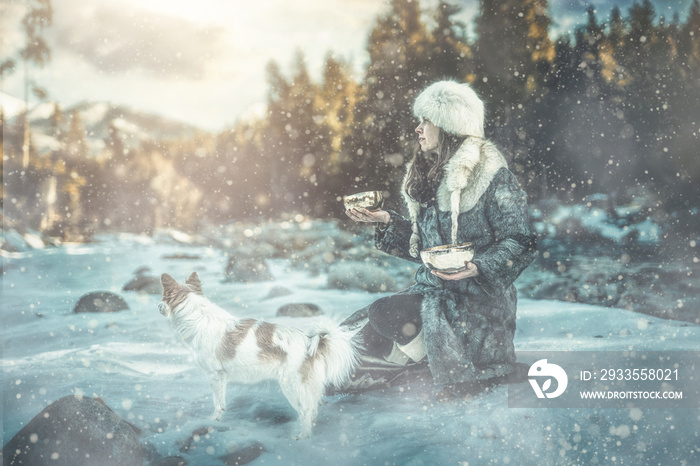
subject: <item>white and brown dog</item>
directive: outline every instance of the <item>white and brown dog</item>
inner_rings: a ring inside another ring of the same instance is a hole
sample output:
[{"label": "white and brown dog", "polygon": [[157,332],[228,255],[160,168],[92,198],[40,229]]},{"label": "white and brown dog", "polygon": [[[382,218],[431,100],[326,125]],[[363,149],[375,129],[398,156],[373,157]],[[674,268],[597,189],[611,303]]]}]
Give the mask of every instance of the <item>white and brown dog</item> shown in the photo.
[{"label": "white and brown dog", "polygon": [[301,424],[301,431],[297,438],[305,438],[310,435],[325,388],[330,385],[340,386],[349,378],[357,363],[357,344],[352,338],[356,333],[328,322],[322,323],[314,332],[306,333],[302,330],[253,319],[238,319],[210,301],[203,295],[201,283],[197,274],[193,272],[183,285],[167,274],[162,274],[163,299],[159,306],[160,312],[170,319],[176,331],[194,354],[196,362],[205,373],[213,392],[214,418],[219,421],[225,409],[225,395],[227,380],[243,384],[252,384],[265,380],[277,380],[285,396],[298,413]]}]

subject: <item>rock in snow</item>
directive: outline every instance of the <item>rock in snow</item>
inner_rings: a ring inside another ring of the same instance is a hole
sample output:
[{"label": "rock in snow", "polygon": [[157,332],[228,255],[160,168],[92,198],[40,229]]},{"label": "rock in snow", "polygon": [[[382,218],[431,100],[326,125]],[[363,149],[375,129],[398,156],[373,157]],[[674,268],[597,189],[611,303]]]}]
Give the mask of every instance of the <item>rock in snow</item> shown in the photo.
[{"label": "rock in snow", "polygon": [[40,465],[49,464],[78,466],[82,465],[119,466],[141,466],[145,452],[138,439],[140,433],[131,425],[123,420],[99,399],[71,395],[62,398],[52,403],[38,414],[11,439],[3,448],[3,465]]},{"label": "rock in snow", "polygon": [[316,305],[312,303],[290,303],[279,308],[276,314],[277,316],[298,317],[310,317],[320,315],[324,312]]},{"label": "rock in snow", "polygon": [[330,270],[328,276],[328,287],[338,289],[361,289],[370,292],[387,292],[398,291],[398,287],[394,279],[388,272],[374,264],[356,263],[348,263],[335,264]]},{"label": "rock in snow", "polygon": [[150,463],[151,466],[187,466],[188,462],[184,458],[180,456],[168,456],[170,457],[160,458],[155,460]]},{"label": "rock in snow", "polygon": [[89,312],[98,313],[102,313],[115,312],[129,309],[127,303],[119,296],[113,293],[104,291],[97,291],[88,293],[82,296],[76,304],[73,311],[75,313]]},{"label": "rock in snow", "polygon": [[161,295],[163,291],[162,285],[159,278],[147,275],[141,275],[135,277],[123,286],[122,291],[136,291],[140,293]]},{"label": "rock in snow", "polygon": [[237,256],[230,256],[225,272],[227,282],[247,282],[270,281],[274,279],[270,272],[265,260],[261,258]]},{"label": "rock in snow", "polygon": [[220,458],[226,465],[233,466],[248,464],[258,458],[265,450],[264,446],[256,441],[247,446],[226,455]]},{"label": "rock in snow", "polygon": [[275,298],[289,295],[293,293],[292,291],[284,287],[280,286],[275,286],[270,289],[268,293],[262,300],[266,300]]},{"label": "rock in snow", "polygon": [[182,442],[182,445],[179,450],[182,453],[188,453],[191,449],[196,449],[198,444],[203,438],[208,437],[210,433],[214,431],[213,427],[205,426],[207,427],[202,427],[195,430],[192,433],[187,439]]}]

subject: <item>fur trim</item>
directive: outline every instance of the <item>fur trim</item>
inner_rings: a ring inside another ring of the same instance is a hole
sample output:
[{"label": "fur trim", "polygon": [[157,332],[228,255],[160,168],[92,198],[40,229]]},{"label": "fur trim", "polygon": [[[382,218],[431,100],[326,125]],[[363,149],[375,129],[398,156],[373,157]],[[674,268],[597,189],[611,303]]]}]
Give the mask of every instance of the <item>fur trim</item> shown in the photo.
[{"label": "fur trim", "polygon": [[395,344],[396,347],[409,358],[416,363],[421,361],[427,354],[426,352],[426,348],[422,329],[415,338],[408,343],[404,345]]},{"label": "fur trim", "polygon": [[[472,209],[486,191],[493,178],[500,168],[507,168],[507,162],[496,146],[489,141],[480,138],[468,137],[457,150],[445,167],[445,174],[437,190],[437,201],[439,210],[444,212],[451,211],[452,219],[451,240],[453,244],[457,242],[458,219],[459,215]],[[412,223],[417,227],[416,223],[421,204],[411,198],[403,188],[402,194],[406,203]],[[404,188],[412,164],[409,162],[403,184]],[[416,227],[410,241],[413,246],[414,237],[418,241]]]},{"label": "fur trim", "polygon": [[457,214],[469,211],[473,208],[487,189],[499,169],[508,167],[506,160],[495,145],[489,141],[477,138],[467,138],[448,162],[445,167],[445,177],[438,187],[437,194],[438,208],[443,211],[453,211],[452,193],[457,190],[461,191],[459,206],[456,210]]},{"label": "fur trim", "polygon": [[412,221],[412,231],[411,236],[409,242],[410,246],[409,249],[409,253],[412,257],[417,258],[419,257],[420,247],[420,238],[418,226],[416,221]]},{"label": "fur trim", "polygon": [[410,170],[412,166],[412,161],[406,165],[406,172],[402,184],[402,189],[401,193],[406,204],[409,213],[409,217],[413,220],[416,219],[420,210],[420,204],[409,196],[405,188],[407,184],[408,179]]},{"label": "fur trim", "polygon": [[407,166],[407,170],[403,180],[403,184],[402,195],[407,206],[412,224],[412,233],[409,242],[409,253],[412,257],[417,258],[419,257],[420,245],[419,247],[420,240],[418,226],[416,220],[421,207],[419,203],[411,198],[408,194],[405,189],[411,165],[411,162]]},{"label": "fur trim", "polygon": [[451,230],[451,244],[457,244],[458,221],[453,220],[458,219],[459,215],[459,211],[461,202],[461,189],[457,189],[452,191],[450,201],[452,223]]},{"label": "fur trim", "polygon": [[397,343],[393,342],[392,348],[389,354],[383,358],[388,362],[399,365],[404,366],[408,363],[409,357],[406,353],[402,351]]},{"label": "fur trim", "polygon": [[426,119],[448,133],[460,136],[472,135],[473,136],[484,137],[484,104],[474,90],[467,84],[454,81],[439,81],[429,86],[419,94],[414,103],[413,110],[414,114],[417,118]]}]

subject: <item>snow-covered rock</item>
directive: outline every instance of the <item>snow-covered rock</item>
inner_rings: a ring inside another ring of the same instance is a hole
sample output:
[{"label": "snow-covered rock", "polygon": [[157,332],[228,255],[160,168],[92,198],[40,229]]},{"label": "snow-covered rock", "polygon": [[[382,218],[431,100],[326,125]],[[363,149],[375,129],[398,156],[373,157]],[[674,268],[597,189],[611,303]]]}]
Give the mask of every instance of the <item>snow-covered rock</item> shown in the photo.
[{"label": "snow-covered rock", "polygon": [[566,205],[550,200],[543,200],[537,205],[532,205],[530,211],[533,226],[541,239],[558,240],[566,240],[598,244],[619,244],[633,242],[652,244],[658,243],[661,238],[662,230],[661,226],[648,215],[644,215],[645,209],[644,200],[638,198],[630,204],[612,208],[607,194],[593,194],[586,197],[583,204]]},{"label": "snow-covered rock", "polygon": [[355,289],[365,290],[369,292],[388,292],[399,291],[397,284],[393,277],[385,270],[376,266],[377,265],[357,262],[346,262],[344,263],[339,263],[331,267],[328,276],[328,287],[342,290]]},{"label": "snow-covered rock", "polygon": [[276,313],[276,316],[295,317],[311,317],[324,314],[318,305],[311,303],[289,303],[279,308]]},{"label": "snow-covered rock", "polygon": [[145,452],[138,439],[140,432],[133,426],[123,420],[101,400],[87,397],[70,395],[53,402],[39,413],[10,440],[3,448],[3,464],[16,464],[39,465],[50,464],[67,465],[137,466],[141,466]]},{"label": "snow-covered rock", "polygon": [[27,251],[31,249],[31,247],[26,240],[22,234],[13,229],[8,230],[3,232],[2,245],[2,250],[9,252],[16,252]]},{"label": "snow-covered rock", "polygon": [[602,253],[587,255],[578,255],[567,257],[552,255],[546,259],[539,257],[523,274],[518,282],[521,293],[530,298],[594,304],[620,308],[657,316],[700,323],[700,317],[696,311],[700,303],[700,285],[691,278],[700,272],[700,264],[691,266],[680,261],[670,262],[660,267],[661,264],[633,263],[628,255],[612,256]]},{"label": "snow-covered rock", "polygon": [[73,311],[75,313],[111,313],[129,309],[128,304],[117,294],[105,291],[98,291],[88,293],[82,296],[75,305]]},{"label": "snow-covered rock", "polygon": [[0,92],[0,106],[4,114],[4,118],[11,119],[23,112],[26,108],[26,104],[24,100],[14,97],[4,93]]},{"label": "snow-covered rock", "polygon": [[247,464],[258,458],[262,453],[266,451],[264,447],[260,442],[255,441],[250,444],[245,446],[225,455],[220,457],[220,460],[225,464],[229,466],[234,466]]},{"label": "snow-covered rock", "polygon": [[244,256],[239,254],[230,256],[225,271],[225,280],[235,282],[248,282],[269,281],[274,280],[267,264],[263,258],[252,256]]},{"label": "snow-covered rock", "polygon": [[122,287],[122,291],[136,291],[140,293],[159,295],[163,294],[163,288],[159,278],[154,276],[144,275],[138,275],[133,278]]},{"label": "snow-covered rock", "polygon": [[269,291],[262,299],[265,300],[272,299],[289,295],[294,293],[286,287],[278,286],[273,286]]}]

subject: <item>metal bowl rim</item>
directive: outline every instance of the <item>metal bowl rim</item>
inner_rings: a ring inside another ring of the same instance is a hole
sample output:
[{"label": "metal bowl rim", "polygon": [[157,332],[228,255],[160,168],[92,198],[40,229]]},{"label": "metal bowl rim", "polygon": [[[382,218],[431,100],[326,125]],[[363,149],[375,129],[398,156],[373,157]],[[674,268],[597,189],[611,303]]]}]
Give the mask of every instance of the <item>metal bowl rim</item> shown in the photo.
[{"label": "metal bowl rim", "polygon": [[466,242],[454,245],[441,245],[426,249],[421,251],[421,253],[434,254],[442,254],[450,252],[454,250],[474,250],[474,242]]},{"label": "metal bowl rim", "polygon": [[383,196],[381,191],[366,191],[364,192],[356,193],[343,196],[343,201],[346,202],[350,199],[357,198],[365,197],[371,195],[377,197],[377,199],[381,199]]}]

